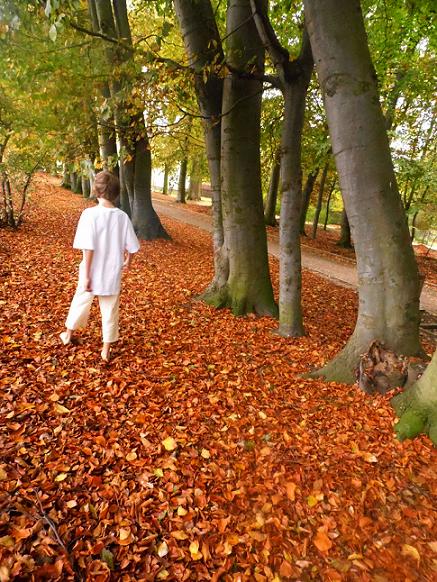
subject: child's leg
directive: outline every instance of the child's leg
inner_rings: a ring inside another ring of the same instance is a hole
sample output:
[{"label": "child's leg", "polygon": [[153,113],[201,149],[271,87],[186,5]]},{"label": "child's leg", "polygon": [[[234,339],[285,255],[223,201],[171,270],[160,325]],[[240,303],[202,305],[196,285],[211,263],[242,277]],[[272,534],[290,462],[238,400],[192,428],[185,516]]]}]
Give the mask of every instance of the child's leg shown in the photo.
[{"label": "child's leg", "polygon": [[109,356],[110,344],[118,340],[119,334],[119,295],[105,296],[98,296],[102,320],[103,349],[101,355],[104,360],[108,360]]},{"label": "child's leg", "polygon": [[61,338],[64,343],[69,343],[73,331],[79,328],[84,327],[87,325],[89,315],[91,306],[94,296],[92,293],[84,291],[77,290],[72,300],[65,325],[68,330],[62,334]]}]

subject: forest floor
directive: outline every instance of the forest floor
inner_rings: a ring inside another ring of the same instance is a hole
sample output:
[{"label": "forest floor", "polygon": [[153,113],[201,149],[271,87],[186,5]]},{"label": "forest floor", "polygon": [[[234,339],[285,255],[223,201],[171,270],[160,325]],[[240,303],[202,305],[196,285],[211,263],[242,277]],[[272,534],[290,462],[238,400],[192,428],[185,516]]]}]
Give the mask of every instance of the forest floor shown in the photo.
[{"label": "forest floor", "polygon": [[[356,293],[305,270],[303,277],[303,297],[307,337],[287,340],[271,333],[277,323],[269,318],[235,318],[226,310],[216,311],[194,299],[212,278],[210,234],[164,217],[163,221],[173,241],[143,242],[131,272],[126,276],[122,296],[121,339],[108,366],[99,360],[100,329],[96,306],[89,327],[81,333],[82,345],[63,347],[58,339],[76,283],[79,254],[70,247],[80,211],[90,203],[56,186],[53,179],[39,177],[25,224],[18,231],[0,230],[0,580],[234,581],[330,581],[421,582],[435,580],[437,573],[437,540],[435,527],[436,453],[427,437],[400,443],[393,436],[394,413],[387,397],[369,397],[355,387],[301,378],[301,374],[334,356],[352,331],[356,314]],[[272,274],[277,289],[277,260],[271,259]]]}]

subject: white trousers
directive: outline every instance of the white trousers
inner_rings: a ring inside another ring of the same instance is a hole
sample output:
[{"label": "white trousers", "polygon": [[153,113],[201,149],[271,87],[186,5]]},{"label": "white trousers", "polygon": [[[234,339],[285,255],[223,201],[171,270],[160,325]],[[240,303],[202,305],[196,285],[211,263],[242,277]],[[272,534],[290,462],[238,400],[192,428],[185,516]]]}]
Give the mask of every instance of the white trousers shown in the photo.
[{"label": "white trousers", "polygon": [[[119,336],[119,302],[120,294],[107,296],[98,296],[99,305],[102,319],[102,334],[104,343],[111,343],[117,341]],[[86,327],[92,303],[95,296],[90,292],[84,291],[78,289],[75,294],[72,300],[66,322],[67,329],[76,330],[76,329]]]}]

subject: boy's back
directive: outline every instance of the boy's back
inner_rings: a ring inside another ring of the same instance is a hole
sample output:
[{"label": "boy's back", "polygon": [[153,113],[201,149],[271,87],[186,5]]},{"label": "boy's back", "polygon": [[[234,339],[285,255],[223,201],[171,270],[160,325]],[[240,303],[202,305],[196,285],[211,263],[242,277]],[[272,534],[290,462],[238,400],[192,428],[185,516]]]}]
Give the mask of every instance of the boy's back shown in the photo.
[{"label": "boy's back", "polygon": [[[80,218],[73,246],[78,249],[94,251],[91,269],[92,289],[94,295],[114,295],[120,292],[121,278],[125,250],[129,253],[135,253],[138,249],[138,242],[127,214],[118,208],[99,205],[84,210]],[[84,274],[82,263],[78,277],[81,281]]]}]

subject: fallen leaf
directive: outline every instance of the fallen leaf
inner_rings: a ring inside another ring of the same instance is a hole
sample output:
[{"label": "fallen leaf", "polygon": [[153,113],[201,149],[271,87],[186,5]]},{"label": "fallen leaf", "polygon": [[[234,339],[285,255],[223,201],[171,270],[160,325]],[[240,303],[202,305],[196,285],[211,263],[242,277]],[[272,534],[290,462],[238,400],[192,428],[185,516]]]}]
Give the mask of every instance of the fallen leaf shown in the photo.
[{"label": "fallen leaf", "polygon": [[167,555],[169,551],[169,549],[167,543],[164,541],[157,546],[157,553],[159,557],[163,557]]},{"label": "fallen leaf", "polygon": [[326,533],[323,528],[319,528],[313,540],[314,545],[322,552],[326,552],[331,548],[333,544],[332,542]]},{"label": "fallen leaf", "polygon": [[173,437],[168,437],[162,441],[162,444],[167,451],[172,451],[176,449],[178,445]]},{"label": "fallen leaf", "polygon": [[413,546],[407,544],[403,544],[401,547],[401,552],[403,556],[409,556],[418,561],[419,563],[420,559],[420,555],[417,549]]}]

